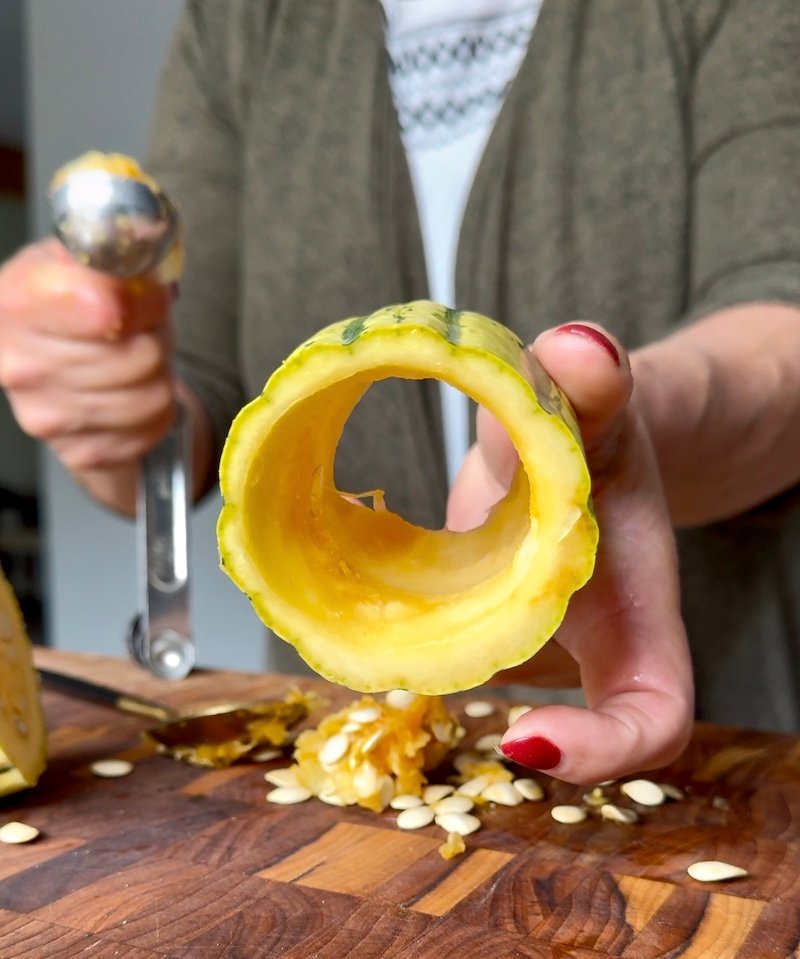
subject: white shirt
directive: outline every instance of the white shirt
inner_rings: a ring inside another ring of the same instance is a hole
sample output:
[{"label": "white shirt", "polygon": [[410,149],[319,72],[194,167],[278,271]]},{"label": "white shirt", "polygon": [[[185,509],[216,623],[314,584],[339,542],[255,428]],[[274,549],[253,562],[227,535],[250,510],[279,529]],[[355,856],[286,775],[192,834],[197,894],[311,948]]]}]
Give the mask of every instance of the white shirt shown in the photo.
[{"label": "white shirt", "polygon": [[[455,297],[455,263],[462,218],[475,173],[502,103],[523,59],[542,0],[383,0],[386,16],[386,44],[391,63],[390,80],[417,202],[431,298],[456,309]],[[448,474],[451,482],[468,446],[468,404],[462,393],[442,383],[442,394]]]}]

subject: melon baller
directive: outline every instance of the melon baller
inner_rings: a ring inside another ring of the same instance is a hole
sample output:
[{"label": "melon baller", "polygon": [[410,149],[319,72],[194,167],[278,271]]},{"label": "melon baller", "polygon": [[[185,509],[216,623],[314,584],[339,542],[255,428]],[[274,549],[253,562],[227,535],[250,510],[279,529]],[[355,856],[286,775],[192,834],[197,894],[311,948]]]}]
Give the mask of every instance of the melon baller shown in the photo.
[{"label": "melon baller", "polygon": [[[180,680],[190,673],[196,661],[189,606],[188,519],[192,492],[189,420],[179,406],[173,425],[160,443],[143,459],[137,495],[136,535],[140,606],[129,627],[126,644],[133,659],[161,678]],[[51,191],[49,199],[53,231],[70,254],[80,263],[124,280],[132,280],[179,258],[173,255],[180,245],[180,224],[176,209],[165,193],[143,180],[111,173],[99,167],[82,168],[76,163]]]}]

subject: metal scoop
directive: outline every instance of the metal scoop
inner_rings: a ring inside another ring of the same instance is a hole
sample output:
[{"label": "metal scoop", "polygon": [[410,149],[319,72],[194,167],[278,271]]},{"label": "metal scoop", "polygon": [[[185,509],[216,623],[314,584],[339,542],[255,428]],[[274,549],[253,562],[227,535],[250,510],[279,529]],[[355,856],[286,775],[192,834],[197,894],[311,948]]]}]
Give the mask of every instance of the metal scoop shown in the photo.
[{"label": "metal scoop", "polygon": [[[130,624],[127,641],[132,657],[162,679],[182,679],[195,665],[195,651],[191,632],[188,596],[188,521],[191,484],[190,429],[181,408],[168,434],[143,460],[137,499],[137,540],[141,611]],[[77,168],[60,181],[49,197],[54,232],[77,262],[123,279],[131,279],[155,269],[168,256],[180,237],[178,213],[166,194],[135,178],[112,174],[98,167]]]},{"label": "metal scoop", "polygon": [[154,720],[159,724],[145,732],[146,738],[155,744],[157,751],[194,765],[219,768],[240,760],[252,758],[267,747],[279,748],[286,744],[285,733],[308,716],[310,706],[299,697],[295,700],[257,702],[245,704],[220,704],[199,711],[183,714],[166,705],[76,677],[39,668],[43,684],[60,692],[117,709],[126,713]]}]

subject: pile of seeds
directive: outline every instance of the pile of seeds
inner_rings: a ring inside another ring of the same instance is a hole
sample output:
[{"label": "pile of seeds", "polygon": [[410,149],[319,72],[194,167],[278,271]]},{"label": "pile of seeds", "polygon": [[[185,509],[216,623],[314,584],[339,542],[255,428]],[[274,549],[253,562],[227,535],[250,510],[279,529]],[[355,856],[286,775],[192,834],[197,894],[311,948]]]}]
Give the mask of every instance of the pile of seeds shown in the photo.
[{"label": "pile of seeds", "polygon": [[[267,771],[265,778],[275,787],[267,795],[267,801],[280,804],[300,803],[314,796],[330,804],[342,806],[357,805],[382,813],[387,807],[397,811],[396,825],[402,829],[419,829],[434,823],[448,834],[440,852],[447,859],[465,851],[464,837],[480,828],[479,808],[491,805],[511,806],[544,799],[544,790],[535,779],[517,778],[503,763],[498,749],[500,734],[482,736],[470,751],[452,753],[465,735],[464,727],[446,711],[442,698],[417,696],[400,690],[388,692],[382,701],[366,696],[337,713],[325,718],[315,730],[303,732],[297,737],[294,766]],[[451,755],[455,774],[449,783],[429,783],[426,772],[439,766]],[[465,705],[464,714],[471,718],[486,718],[495,711],[491,703],[476,701]]]},{"label": "pile of seeds", "polygon": [[[386,694],[382,701],[366,696],[325,719],[314,729],[298,736],[293,766],[268,771],[264,776],[273,787],[266,800],[279,804],[296,804],[314,797],[337,806],[357,805],[379,812],[395,810],[397,828],[411,831],[435,824],[448,835],[438,852],[448,860],[466,851],[464,838],[481,828],[483,809],[546,800],[545,792],[538,780],[515,776],[499,749],[500,733],[480,736],[470,750],[454,751],[466,734],[463,726],[446,711],[442,698],[417,696],[398,689]],[[581,804],[556,804],[549,809],[552,819],[561,824],[578,824],[593,816],[624,826],[636,825],[645,811],[685,797],[677,786],[638,778],[621,782],[605,781],[583,793]],[[748,875],[741,867],[715,861],[694,863],[688,869],[690,877],[702,881],[716,881]],[[497,711],[491,703],[478,700],[464,704],[464,716],[483,720]],[[429,783],[426,773],[436,768],[448,757],[454,771],[448,782]],[[521,705],[509,708],[505,725],[510,726],[532,707]]]}]

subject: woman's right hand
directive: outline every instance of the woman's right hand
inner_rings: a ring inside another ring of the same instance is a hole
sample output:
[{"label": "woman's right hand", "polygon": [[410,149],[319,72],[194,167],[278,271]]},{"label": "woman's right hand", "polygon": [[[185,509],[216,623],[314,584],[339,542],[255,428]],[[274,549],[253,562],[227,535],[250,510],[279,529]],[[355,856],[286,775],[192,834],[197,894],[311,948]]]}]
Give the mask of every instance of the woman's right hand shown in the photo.
[{"label": "woman's right hand", "polygon": [[46,239],[24,248],[0,268],[0,385],[6,392],[19,425],[29,435],[46,443],[69,471],[81,482],[84,474],[130,470],[163,436],[174,417],[176,384],[171,372],[171,344],[169,332],[170,291],[151,277],[121,281],[76,263],[55,239]]}]

